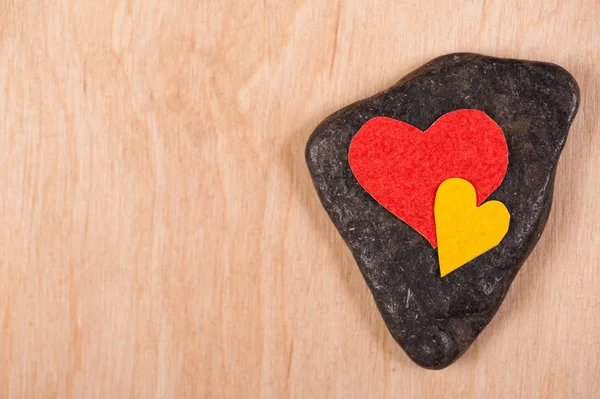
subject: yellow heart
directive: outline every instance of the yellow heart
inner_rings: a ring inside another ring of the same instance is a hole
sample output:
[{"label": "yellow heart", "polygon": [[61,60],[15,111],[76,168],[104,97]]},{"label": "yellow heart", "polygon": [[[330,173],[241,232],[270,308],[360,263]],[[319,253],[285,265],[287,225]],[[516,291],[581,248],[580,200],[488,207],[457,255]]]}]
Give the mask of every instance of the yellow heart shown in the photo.
[{"label": "yellow heart", "polygon": [[476,208],[476,191],[472,184],[461,178],[451,178],[443,182],[439,187],[436,194],[434,209],[440,268],[440,273],[442,277],[450,273],[489,250],[498,245],[507,233],[511,216],[504,204],[498,201],[489,201]]}]

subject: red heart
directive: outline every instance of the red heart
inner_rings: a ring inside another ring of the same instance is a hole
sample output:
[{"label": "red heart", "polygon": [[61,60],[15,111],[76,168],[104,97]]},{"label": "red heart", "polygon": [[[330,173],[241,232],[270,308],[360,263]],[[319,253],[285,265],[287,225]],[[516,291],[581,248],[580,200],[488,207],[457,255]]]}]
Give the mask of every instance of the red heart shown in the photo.
[{"label": "red heart", "polygon": [[378,202],[425,237],[433,247],[437,247],[434,213],[434,204],[436,192],[441,183],[450,178],[459,177],[471,182],[477,191],[477,207],[501,184],[508,166],[508,149],[502,129],[483,112],[476,110],[458,110],[443,115],[424,132],[417,128],[404,122],[384,117],[377,117],[370,120],[358,131],[351,142],[348,157],[350,167],[361,186]]}]

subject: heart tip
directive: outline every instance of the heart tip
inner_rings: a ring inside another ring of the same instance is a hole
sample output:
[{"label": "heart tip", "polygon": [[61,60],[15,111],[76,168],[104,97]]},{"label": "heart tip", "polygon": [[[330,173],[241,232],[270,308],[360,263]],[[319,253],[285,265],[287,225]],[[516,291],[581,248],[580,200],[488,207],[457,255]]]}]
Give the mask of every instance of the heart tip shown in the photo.
[{"label": "heart tip", "polygon": [[441,264],[440,267],[440,277],[444,277],[450,274],[458,268],[459,267],[447,267],[447,264],[445,267],[441,267]]}]

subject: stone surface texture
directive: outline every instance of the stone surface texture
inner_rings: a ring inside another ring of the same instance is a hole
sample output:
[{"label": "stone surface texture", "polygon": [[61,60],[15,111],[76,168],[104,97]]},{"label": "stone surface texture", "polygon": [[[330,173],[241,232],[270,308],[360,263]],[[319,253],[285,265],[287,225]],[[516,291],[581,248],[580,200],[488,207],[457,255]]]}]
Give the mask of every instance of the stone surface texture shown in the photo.
[{"label": "stone surface texture", "polygon": [[[547,221],[552,201],[553,184],[557,163],[579,103],[579,88],[573,77],[562,68],[554,64],[495,58],[469,53],[460,53],[439,57],[417,69],[385,91],[340,110],[322,122],[311,136],[306,147],[307,164],[322,204],[352,252],[391,334],[413,361],[426,368],[441,369],[453,363],[470,345],[495,314],[505,297],[514,278],[539,239]],[[386,116],[403,121],[425,130],[440,116],[457,109],[476,109],[484,111],[503,129],[509,149],[509,166],[504,181],[487,200],[498,200],[506,205],[511,215],[509,231],[501,244],[445,277],[440,277],[437,252],[421,235],[377,203],[358,183],[348,165],[347,155],[351,140],[364,123],[375,116]]]}]

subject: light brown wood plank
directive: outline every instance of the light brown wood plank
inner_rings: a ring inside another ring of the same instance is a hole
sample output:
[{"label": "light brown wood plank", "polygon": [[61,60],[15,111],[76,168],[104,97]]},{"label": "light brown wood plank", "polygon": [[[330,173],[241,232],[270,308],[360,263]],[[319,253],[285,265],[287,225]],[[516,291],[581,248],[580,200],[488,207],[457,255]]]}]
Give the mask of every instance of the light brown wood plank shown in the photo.
[{"label": "light brown wood plank", "polygon": [[[193,0],[8,0],[0,3],[0,208],[0,397],[117,398],[284,398],[441,398],[594,398],[600,389],[600,185],[600,24],[600,3],[595,0],[495,1]],[[413,365],[390,336],[353,260],[318,201],[304,162],[304,143],[319,121],[340,107],[385,88],[430,58],[457,50],[559,63],[573,73],[581,87],[582,103],[559,166],[554,206],[545,234],[515,282],[498,315],[456,365],[435,373]]]}]

